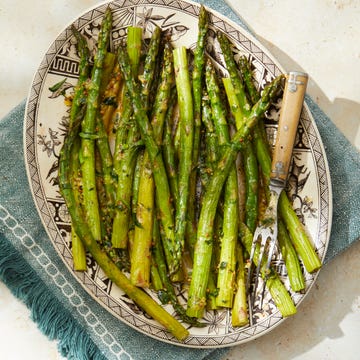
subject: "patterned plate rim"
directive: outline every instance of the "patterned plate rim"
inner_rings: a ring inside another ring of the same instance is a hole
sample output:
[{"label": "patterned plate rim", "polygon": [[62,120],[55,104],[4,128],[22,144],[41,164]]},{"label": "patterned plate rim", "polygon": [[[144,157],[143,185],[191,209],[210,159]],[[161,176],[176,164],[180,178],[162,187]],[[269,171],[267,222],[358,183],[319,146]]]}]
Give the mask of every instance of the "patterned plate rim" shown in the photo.
[{"label": "patterned plate rim", "polygon": [[[43,81],[46,76],[49,65],[58,50],[67,38],[69,25],[61,32],[50,46],[34,76],[27,101],[24,119],[24,154],[27,174],[32,195],[41,220],[56,250],[70,272],[90,295],[102,306],[115,316],[130,326],[143,333],[158,340],[181,346],[196,348],[214,348],[232,346],[252,340],[267,333],[285,320],[277,310],[268,320],[266,324],[259,322],[254,326],[223,335],[207,336],[190,335],[185,342],[179,342],[159,326],[152,332],[147,331],[148,325],[139,329],[137,321],[129,321],[124,318],[129,316],[127,309],[123,309],[124,312],[122,316],[110,309],[85,283],[85,274],[72,271],[71,259],[65,259],[56,244],[56,238],[61,238],[47,206],[39,171],[35,147],[36,129],[35,125]],[[325,257],[330,235],[332,218],[332,193],[329,168],[325,152],[318,129],[307,104],[305,102],[301,123],[305,131],[312,139],[311,153],[317,166],[317,180],[320,185],[319,200],[321,204],[320,218],[321,228],[317,233],[322,237],[322,247],[318,250],[322,263]],[[273,55],[245,29],[215,10],[207,8],[212,15],[213,26],[226,32],[231,39],[236,42],[246,42],[249,52],[262,56],[262,63],[265,67],[272,65],[274,76],[285,72]],[[108,2],[104,2],[91,8],[83,13],[72,22],[78,25],[83,18],[94,12],[103,13],[105,8],[109,4],[115,8],[122,6],[162,6],[166,7],[171,6],[179,11],[187,11],[191,8],[192,14],[197,14],[200,4],[189,0],[116,0]],[[311,284],[307,287],[305,294],[300,296],[294,295],[293,299],[297,307],[304,299],[315,282],[319,272],[312,276]],[[319,161],[322,167],[319,174]]]}]

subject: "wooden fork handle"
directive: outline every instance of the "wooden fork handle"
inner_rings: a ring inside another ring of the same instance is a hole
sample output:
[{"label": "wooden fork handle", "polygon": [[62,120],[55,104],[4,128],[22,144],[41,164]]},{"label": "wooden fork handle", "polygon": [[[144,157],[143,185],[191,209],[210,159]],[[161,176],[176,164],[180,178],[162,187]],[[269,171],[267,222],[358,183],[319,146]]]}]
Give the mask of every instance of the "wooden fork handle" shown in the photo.
[{"label": "wooden fork handle", "polygon": [[308,80],[308,75],[305,73],[292,71],[287,74],[284,91],[276,139],[272,162],[271,172],[270,176],[272,180],[278,181],[280,183],[285,183],[287,179],[289,169],[294,145],[298,124],[302,108]]}]

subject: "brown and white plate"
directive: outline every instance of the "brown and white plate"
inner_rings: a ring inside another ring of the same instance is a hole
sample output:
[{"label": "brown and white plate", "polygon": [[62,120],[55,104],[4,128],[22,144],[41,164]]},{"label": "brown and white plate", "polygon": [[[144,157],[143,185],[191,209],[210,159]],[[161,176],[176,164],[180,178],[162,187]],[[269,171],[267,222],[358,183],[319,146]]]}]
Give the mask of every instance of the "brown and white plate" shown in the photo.
[{"label": "brown and white plate", "polygon": [[[24,125],[24,139],[25,159],[31,190],[40,216],[50,238],[59,255],[73,275],[92,297],[117,318],[141,332],[159,340],[178,345],[199,348],[214,348],[239,344],[256,338],[269,331],[282,322],[283,318],[268,294],[262,311],[254,311],[251,325],[239,328],[232,328],[230,312],[226,310],[207,311],[203,320],[207,325],[203,328],[189,327],[190,336],[181,343],[154,321],[147,316],[117,287],[113,285],[93,260],[88,257],[88,272],[77,272],[73,270],[70,235],[70,218],[65,204],[59,192],[57,175],[59,154],[66,131],[68,114],[63,95],[71,93],[78,77],[79,60],[75,47],[75,40],[68,25],[53,42],[43,59],[34,77],[27,103]],[[332,201],[330,177],[325,152],[314,121],[308,108],[304,105],[300,121],[294,153],[294,159],[288,189],[294,208],[307,230],[321,259],[324,259],[329,239],[332,213]],[[170,33],[174,46],[183,45],[191,49],[195,46],[197,38],[199,4],[183,0],[116,0],[96,7],[78,17],[73,23],[88,39],[90,47],[94,47],[101,22],[107,6],[111,7],[113,14],[113,26],[110,45],[114,50],[124,36],[129,25],[143,26],[149,35],[155,25]],[[215,35],[216,31],[223,31],[235,45],[235,56],[247,55],[255,69],[256,82],[260,88],[283,71],[274,58],[245,30],[220,14],[210,10],[211,20],[207,52],[222,68],[222,61]],[[303,269],[307,287],[303,293],[291,292],[283,261],[279,258],[273,263],[298,307],[315,282],[317,274],[309,274]],[[266,118],[267,132],[271,142],[276,132],[278,113],[276,105]],[[177,291],[181,302],[186,304],[186,293],[179,287]],[[174,313],[171,305],[166,305],[167,312]],[[148,291],[153,298],[157,300],[157,294]],[[53,85],[61,83],[61,87],[54,90]]]}]

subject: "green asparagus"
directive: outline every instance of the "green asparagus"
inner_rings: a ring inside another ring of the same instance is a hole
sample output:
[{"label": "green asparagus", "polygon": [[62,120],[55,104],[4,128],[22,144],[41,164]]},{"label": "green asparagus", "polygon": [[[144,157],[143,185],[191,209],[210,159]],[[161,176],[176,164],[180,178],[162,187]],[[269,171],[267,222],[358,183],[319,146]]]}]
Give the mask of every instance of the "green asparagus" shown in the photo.
[{"label": "green asparagus", "polygon": [[[136,217],[132,258],[131,273],[131,281],[138,286],[149,287],[151,262],[150,251],[152,240],[152,231],[154,212],[154,183],[148,151],[145,150],[141,165],[139,186],[137,198]],[[155,140],[160,146],[161,142],[164,122],[167,110],[170,91],[173,84],[173,73],[172,48],[170,43],[166,42],[165,48],[163,54],[163,65],[161,75],[161,80],[158,87],[152,111],[153,112],[151,123],[153,128]],[[146,105],[149,96],[147,90],[151,81],[151,73],[150,66],[148,66],[146,71],[148,74],[142,78],[142,91],[143,99]],[[156,52],[151,50],[150,54],[152,64],[155,65]],[[160,34],[153,33],[153,40],[155,36],[160,39]],[[147,65],[151,61],[146,61]],[[150,43],[150,49],[152,48]]]},{"label": "green asparagus", "polygon": [[82,137],[81,148],[81,168],[83,180],[83,197],[85,217],[95,239],[100,240],[101,236],[101,231],[99,209],[96,188],[94,159],[95,154],[96,121],[99,104],[99,94],[102,72],[103,63],[109,41],[111,27],[112,25],[112,13],[108,7],[105,14],[102,22],[98,40],[98,49],[94,59],[94,64],[92,72],[90,84],[88,86],[88,95],[86,113],[82,123],[82,130],[80,136]]},{"label": "green asparagus", "polygon": [[102,251],[84,219],[84,215],[80,206],[76,203],[70,181],[69,166],[70,156],[74,142],[78,134],[79,122],[75,122],[73,126],[70,127],[69,132],[65,140],[61,151],[59,163],[59,181],[61,193],[64,198],[76,232],[82,240],[85,246],[99,266],[100,266],[111,281],[118,286],[139,306],[150,316],[156,320],[161,324],[179,340],[184,340],[189,334],[188,330],[150,297],[131,283],[125,275],[111,260],[104,251]]},{"label": "green asparagus", "polygon": [[188,207],[190,179],[192,172],[192,159],[194,119],[193,108],[193,102],[187,56],[187,51],[185,47],[180,47],[173,50],[174,60],[175,79],[177,89],[180,119],[179,118],[180,134],[179,163],[178,174],[178,195],[176,204],[175,229],[175,243],[179,244],[181,253],[183,251],[185,238],[186,224],[186,219]]},{"label": "green asparagus", "polygon": [[156,187],[156,201],[159,208],[159,214],[162,226],[165,233],[164,241],[164,249],[167,263],[170,273],[174,273],[179,269],[181,258],[181,244],[176,244],[175,240],[173,210],[171,204],[171,196],[165,167],[163,161],[161,151],[154,138],[153,130],[148,118],[146,111],[141,100],[140,87],[138,83],[132,78],[127,53],[120,48],[118,52],[118,60],[122,70],[123,75],[133,103],[134,115],[140,131],[151,161],[153,174]]},{"label": "green asparagus", "polygon": [[[130,203],[132,183],[136,161],[139,149],[139,142],[140,138],[136,123],[131,118],[133,110],[129,97],[129,90],[125,85],[122,98],[123,106],[120,122],[117,129],[116,135],[114,159],[114,171],[117,176],[117,186],[115,208],[115,214],[113,223],[112,238],[112,243],[115,248],[125,249],[127,247],[130,215],[131,211]],[[138,27],[129,27],[126,48],[131,66],[131,76],[135,78],[137,76],[141,52],[140,54],[142,39],[142,29]]]},{"label": "green asparagus", "polygon": [[[235,261],[235,251],[238,233],[238,191],[235,161],[234,163],[225,184],[224,195],[222,235],[220,238],[220,244],[221,248],[218,269],[217,287],[218,291],[216,302],[217,306],[228,307],[232,307],[233,300],[236,262]],[[206,85],[212,109],[214,126],[219,142],[221,156],[225,147],[229,145],[230,137],[227,121],[227,114],[221,98],[219,86],[217,82],[215,70],[212,65],[209,58],[206,64]]]},{"label": "green asparagus", "polygon": [[196,239],[197,218],[196,213],[196,204],[194,200],[196,192],[198,170],[200,142],[202,103],[202,96],[204,84],[205,47],[206,43],[206,38],[208,30],[208,26],[209,14],[203,5],[200,6],[198,21],[198,36],[194,54],[192,77],[192,88],[194,112],[194,122],[192,154],[192,165],[189,183],[189,192],[188,209],[186,229],[186,237],[188,246],[192,249]]},{"label": "green asparagus", "polygon": [[189,290],[187,314],[192,317],[202,317],[206,303],[206,286],[208,278],[208,273],[211,261],[212,249],[212,232],[216,210],[221,191],[238,153],[246,144],[252,128],[256,123],[258,118],[269,108],[272,99],[278,95],[283,80],[283,76],[279,76],[270,84],[264,89],[261,99],[253,107],[243,127],[237,131],[229,145],[225,149],[223,154],[211,179],[207,185],[203,200],[198,226],[197,240],[195,249],[194,262],[194,266]]},{"label": "green asparagus", "polygon": [[[80,58],[79,67],[79,75],[77,83],[75,87],[70,112],[69,126],[73,126],[74,121],[78,117],[81,110],[82,109],[87,97],[85,89],[85,85],[90,73],[90,52],[88,48],[86,40],[76,28],[72,25],[72,31],[76,39],[77,50]],[[79,138],[74,142],[74,146],[71,155],[71,176],[72,186],[74,190],[74,195],[79,203],[82,201],[82,195],[81,193],[82,183],[80,167],[79,155],[81,144]],[[71,228],[72,250],[74,266],[74,269],[78,271],[84,271],[87,269],[86,260],[86,252],[81,240],[76,233],[73,226]]]}]

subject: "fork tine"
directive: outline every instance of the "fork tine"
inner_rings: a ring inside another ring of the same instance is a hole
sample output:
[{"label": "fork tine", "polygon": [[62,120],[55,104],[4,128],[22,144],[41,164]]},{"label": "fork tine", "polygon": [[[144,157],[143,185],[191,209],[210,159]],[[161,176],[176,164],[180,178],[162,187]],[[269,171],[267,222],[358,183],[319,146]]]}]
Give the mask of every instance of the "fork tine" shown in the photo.
[{"label": "fork tine", "polygon": [[263,301],[264,297],[267,280],[269,275],[269,271],[272,259],[275,249],[276,242],[277,236],[277,227],[275,226],[273,230],[273,234],[267,238],[269,238],[269,239],[267,259],[264,274],[264,278],[261,296],[260,308],[262,308]]},{"label": "fork tine", "polygon": [[249,293],[249,291],[252,279],[252,275],[254,266],[254,260],[255,252],[258,240],[259,233],[260,232],[256,231],[253,237],[252,245],[250,255],[248,272],[247,276],[246,287],[246,292]]},{"label": "fork tine", "polygon": [[257,268],[256,266],[255,281],[254,288],[252,294],[252,307],[254,304],[255,300],[257,291],[258,283],[260,275],[260,271],[262,266],[263,258],[266,251],[266,245],[268,241],[270,235],[264,234],[264,231],[260,231],[258,237],[261,237],[260,249],[259,254]]},{"label": "fork tine", "polygon": [[246,293],[248,294],[249,298],[249,302],[250,304],[249,309],[253,310],[254,307],[255,297],[252,290],[250,292],[251,282],[252,284],[254,266],[255,264],[254,259],[259,240],[261,233],[260,229],[258,228],[257,227],[253,236],[252,245],[250,254],[249,265],[246,284]]},{"label": "fork tine", "polygon": [[252,279],[254,266],[255,262],[254,261],[256,250],[261,233],[260,228],[256,228],[254,233],[252,243],[249,262],[250,264],[248,272],[247,280],[246,285],[246,291],[249,292],[250,287]]}]

